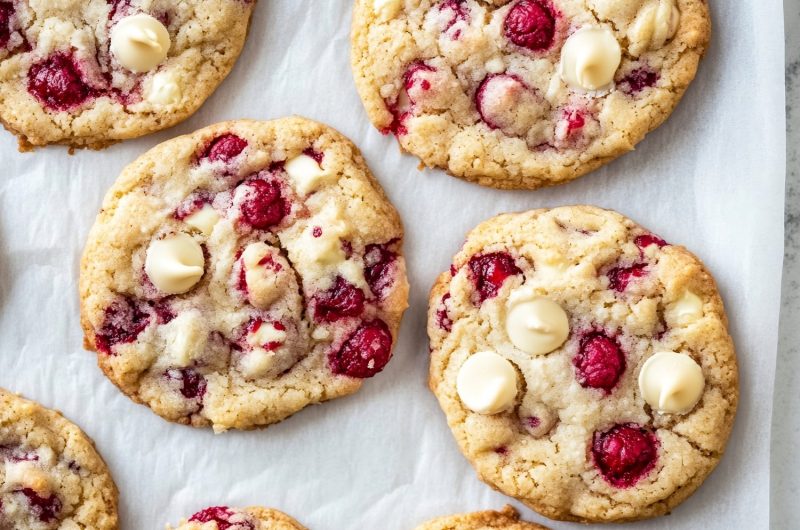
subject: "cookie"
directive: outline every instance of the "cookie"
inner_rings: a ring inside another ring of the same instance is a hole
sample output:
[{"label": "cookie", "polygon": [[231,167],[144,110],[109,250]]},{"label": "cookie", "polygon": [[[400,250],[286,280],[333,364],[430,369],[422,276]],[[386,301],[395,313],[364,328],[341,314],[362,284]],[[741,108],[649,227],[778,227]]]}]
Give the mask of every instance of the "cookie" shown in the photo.
[{"label": "cookie", "polygon": [[80,279],[81,313],[87,348],[97,351],[101,369],[124,393],[171,421],[223,430],[252,428],[276,423],[308,405],[351,394],[368,378],[380,372],[389,361],[408,296],[401,221],[354,145],[332,128],[295,116],[270,122],[236,121],[217,124],[161,144],[128,166],[108,193],[84,250]]},{"label": "cookie", "polygon": [[490,187],[531,189],[562,183],[585,174],[627,152],[668,117],[694,77],[710,35],[709,11],[705,0],[402,0],[356,0],[352,28],[352,64],[356,85],[372,124],[385,134],[394,133],[402,149],[418,157],[424,166],[441,168],[455,176]]},{"label": "cookie", "polygon": [[242,49],[255,0],[191,0],[180,2],[160,0],[106,0],[43,2],[2,0],[0,4],[0,122],[18,138],[21,151],[48,144],[62,144],[79,148],[101,148],[122,140],[138,137],[175,125],[194,113],[229,73]]},{"label": "cookie", "polygon": [[[187,520],[182,521],[174,530],[308,530],[288,515],[276,510],[259,507],[250,507],[242,509],[220,506],[207,508],[193,515]],[[167,526],[167,530],[172,530],[172,526]]]},{"label": "cookie", "polygon": [[452,269],[438,278],[430,295],[428,329],[431,344],[430,383],[462,452],[485,482],[550,518],[586,522],[629,521],[665,514],[686,499],[714,469],[723,454],[732,426],[738,401],[738,370],[723,304],[712,277],[700,261],[685,248],[668,243],[618,213],[589,206],[572,206],[496,216],[475,228],[453,260]]},{"label": "cookie", "polygon": [[500,511],[486,511],[442,517],[424,523],[416,528],[416,530],[488,530],[492,529],[505,530],[547,530],[547,528],[535,523],[521,521],[518,513],[511,505],[507,505]]},{"label": "cookie", "polygon": [[118,500],[117,490],[106,466],[90,439],[76,426],[59,413],[0,389],[0,528],[38,530],[73,529],[114,530],[118,528],[117,504]]}]

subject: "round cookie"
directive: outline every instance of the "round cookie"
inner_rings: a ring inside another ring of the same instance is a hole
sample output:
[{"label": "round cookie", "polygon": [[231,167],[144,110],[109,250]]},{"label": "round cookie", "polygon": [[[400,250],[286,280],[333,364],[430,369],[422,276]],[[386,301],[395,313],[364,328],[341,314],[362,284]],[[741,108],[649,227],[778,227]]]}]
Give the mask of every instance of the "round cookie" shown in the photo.
[{"label": "round cookie", "polygon": [[455,176],[490,187],[532,189],[566,182],[593,170],[627,152],[667,118],[694,77],[710,35],[709,11],[705,0],[371,0],[356,0],[352,28],[352,67],[357,87],[371,122],[384,134],[394,133],[402,149],[416,155],[425,166],[441,168]]},{"label": "round cookie", "polygon": [[737,363],[724,309],[714,281],[701,262],[683,247],[671,245],[616,212],[588,206],[575,206],[496,216],[474,228],[455,257],[450,271],[439,276],[430,295],[428,329],[431,344],[430,387],[437,397],[460,448],[484,481],[550,518],[585,522],[628,521],[665,514],[689,496],[706,478],[721,458],[731,431],[738,400]]},{"label": "round cookie", "polygon": [[485,511],[441,517],[419,525],[415,530],[488,530],[492,529],[503,530],[547,530],[547,528],[538,524],[520,520],[519,513],[511,505],[507,505],[500,511]]},{"label": "round cookie", "polygon": [[[241,509],[220,506],[207,508],[193,515],[187,520],[183,520],[174,530],[308,530],[299,523],[287,515],[277,510],[260,507],[249,507]],[[173,530],[171,526],[167,526],[167,530]]]},{"label": "round cookie", "polygon": [[168,420],[221,430],[254,428],[275,423],[312,404],[354,393],[365,379],[381,371],[390,358],[408,296],[401,221],[354,145],[335,130],[304,118],[294,117],[267,122],[239,121],[220,123],[156,146],[126,168],[106,196],[83,255],[80,279],[81,312],[86,346],[98,352],[99,366],[122,391]]},{"label": "round cookie", "polygon": [[39,530],[73,529],[112,530],[118,529],[117,503],[118,492],[106,466],[90,439],[75,425],[56,412],[0,389],[0,528]]},{"label": "round cookie", "polygon": [[48,144],[62,144],[79,148],[102,148],[118,141],[137,137],[175,125],[195,112],[230,72],[243,46],[255,0],[190,0],[178,3],[164,0],[105,0],[42,2],[0,0],[0,122],[18,137],[21,151]]}]

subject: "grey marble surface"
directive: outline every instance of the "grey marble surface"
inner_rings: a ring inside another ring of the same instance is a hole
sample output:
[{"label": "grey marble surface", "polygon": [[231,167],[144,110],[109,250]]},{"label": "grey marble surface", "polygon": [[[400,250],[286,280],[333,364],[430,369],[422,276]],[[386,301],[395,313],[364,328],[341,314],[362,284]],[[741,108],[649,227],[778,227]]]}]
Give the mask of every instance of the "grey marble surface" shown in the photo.
[{"label": "grey marble surface", "polygon": [[800,194],[800,0],[784,0],[785,14],[786,46],[787,170],[785,224],[785,262],[784,267],[780,342],[776,375],[772,438],[771,528],[780,529],[798,528],[798,517],[800,513],[800,426],[800,291]]}]

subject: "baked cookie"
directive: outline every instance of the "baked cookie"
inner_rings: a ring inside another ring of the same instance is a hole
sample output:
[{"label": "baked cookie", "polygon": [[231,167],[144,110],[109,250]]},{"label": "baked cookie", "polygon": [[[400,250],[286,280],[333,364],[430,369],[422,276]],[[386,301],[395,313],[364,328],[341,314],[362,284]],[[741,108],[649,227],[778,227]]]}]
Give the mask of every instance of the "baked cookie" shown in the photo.
[{"label": "baked cookie", "polygon": [[[220,506],[207,508],[193,515],[187,520],[182,521],[174,530],[308,530],[288,515],[276,510],[259,507],[250,507],[242,509]],[[172,530],[172,526],[167,526],[167,530]]]},{"label": "baked cookie", "polygon": [[416,528],[416,530],[488,530],[492,529],[503,530],[549,530],[545,527],[535,523],[521,521],[518,512],[511,505],[507,505],[500,511],[485,511],[441,517],[424,523]]},{"label": "baked cookie", "polygon": [[354,145],[335,130],[307,119],[295,117],[266,122],[236,121],[217,124],[161,144],[128,166],[108,193],[84,251],[80,280],[81,312],[86,346],[98,352],[99,366],[122,391],[168,420],[200,426],[212,425],[216,431],[253,428],[278,422],[308,405],[351,394],[388,363],[409,293],[402,250],[403,231],[400,219]]},{"label": "baked cookie", "polygon": [[738,366],[723,306],[714,281],[701,262],[683,247],[671,245],[617,213],[584,205],[501,215],[475,227],[453,261],[451,271],[439,276],[430,296],[428,331],[431,343],[430,386],[437,397],[461,449],[482,480],[550,518],[588,522],[635,520],[665,514],[689,496],[713,470],[723,453],[733,422],[738,400]]},{"label": "baked cookie", "polygon": [[243,46],[255,0],[190,0],[179,2],[163,0],[100,0],[45,2],[25,0],[0,0],[0,122],[18,137],[21,151],[48,144],[64,144],[73,147],[101,148],[121,140],[137,137],[175,125],[194,113],[229,73]]},{"label": "baked cookie", "polygon": [[53,530],[60,529],[113,530],[118,528],[117,504],[118,496],[117,490],[106,466],[90,439],[75,425],[56,412],[0,389],[0,529]]},{"label": "baked cookie", "polygon": [[633,149],[636,144],[667,118],[694,77],[709,38],[710,24],[707,2],[699,0],[356,0],[352,32],[352,65],[356,84],[370,120],[382,133],[394,133],[403,149],[417,156],[425,166],[441,168],[458,177],[496,188],[537,188],[572,180]]}]

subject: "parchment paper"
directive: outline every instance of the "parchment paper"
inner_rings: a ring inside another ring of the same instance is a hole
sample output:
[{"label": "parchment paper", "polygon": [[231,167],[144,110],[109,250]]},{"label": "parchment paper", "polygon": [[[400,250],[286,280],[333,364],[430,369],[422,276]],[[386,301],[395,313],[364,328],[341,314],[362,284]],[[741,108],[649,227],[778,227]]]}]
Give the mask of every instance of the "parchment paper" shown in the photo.
[{"label": "parchment paper", "polygon": [[[210,504],[278,506],[315,530],[364,529],[409,530],[425,519],[448,513],[500,507],[510,500],[482,484],[459,452],[433,396],[427,389],[426,294],[436,274],[446,268],[466,232],[479,222],[499,212],[589,202],[616,209],[671,241],[686,245],[703,259],[719,281],[738,349],[741,373],[741,405],[728,451],[717,470],[694,496],[668,516],[625,528],[767,528],[769,515],[769,440],[782,256],[785,157],[782,6],[778,0],[732,2],[710,0],[715,24],[713,42],[697,78],[673,116],[631,153],[605,168],[568,185],[537,192],[500,192],[461,182],[438,171],[417,171],[415,158],[399,154],[395,141],[372,130],[355,91],[349,67],[350,0],[262,0],[257,6],[248,43],[233,73],[198,114],[177,128],[99,152],[80,152],[71,157],[61,148],[42,149],[33,154],[18,154],[11,134],[0,134],[0,385],[61,410],[92,436],[109,464],[121,492],[123,530],[159,529]],[[94,355],[82,350],[76,286],[80,253],[104,194],[124,166],[158,142],[220,120],[243,117],[268,119],[298,113],[337,127],[361,147],[370,165],[406,221],[411,300],[393,362],[356,395],[314,407],[264,431],[218,434],[168,423],[122,395],[96,368]],[[522,514],[541,523],[546,520],[524,507]]]}]

